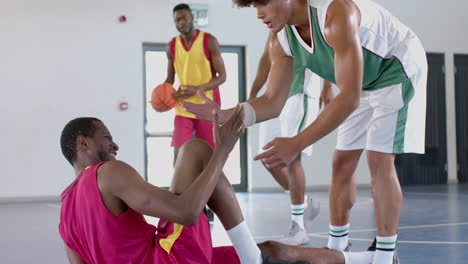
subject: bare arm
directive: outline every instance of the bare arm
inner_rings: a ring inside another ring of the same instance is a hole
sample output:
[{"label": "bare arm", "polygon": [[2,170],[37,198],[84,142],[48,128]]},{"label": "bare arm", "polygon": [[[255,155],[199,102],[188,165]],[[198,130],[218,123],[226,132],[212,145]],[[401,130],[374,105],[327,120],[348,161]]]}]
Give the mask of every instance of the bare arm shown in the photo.
[{"label": "bare arm", "polygon": [[270,32],[267,39],[264,50],[259,61],[259,62],[255,79],[252,85],[249,97],[249,100],[256,98],[258,93],[263,86],[266,82],[268,77],[271,65],[270,59],[269,56],[269,46],[272,34],[271,32]]},{"label": "bare arm", "polygon": [[217,145],[211,158],[204,170],[201,174],[184,193],[177,195],[167,190],[152,185],[146,182],[132,167],[121,161],[111,161],[107,162],[100,167],[98,173],[105,183],[100,185],[105,186],[105,191],[122,201],[131,208],[142,214],[149,215],[184,225],[193,225],[196,221],[204,208],[216,185],[228,156],[238,138],[243,133],[243,111],[241,107],[237,107],[233,116],[220,128],[216,122],[216,127],[214,135]]},{"label": "bare arm", "polygon": [[210,35],[208,41],[209,51],[210,51],[212,63],[215,74],[215,76],[207,83],[198,87],[199,90],[204,91],[213,89],[223,84],[226,80],[226,72],[224,63],[223,59],[221,55],[220,48],[217,40],[214,36]]},{"label": "bare arm", "polygon": [[[293,77],[293,59],[285,54],[275,34],[272,37],[270,42],[269,55],[271,62],[270,74],[268,79],[266,92],[260,97],[248,100],[256,112],[256,121],[257,123],[277,117],[280,113],[287,99],[292,81]],[[198,104],[187,102],[181,102],[188,112],[194,113],[198,119],[209,121],[213,119],[212,115],[213,111],[218,112],[220,116],[220,121],[222,124],[224,120],[232,114],[233,108],[224,110],[220,110],[219,106],[201,94],[199,93],[200,96],[205,99],[206,104]]]},{"label": "bare arm", "polygon": [[171,55],[170,46],[170,42],[166,47],[166,54],[168,62],[167,67],[167,76],[165,80],[165,83],[169,83],[172,85],[174,84],[175,76],[174,62],[172,57]]},{"label": "bare arm", "polygon": [[85,264],[77,254],[65,244],[64,243],[66,253],[70,264]]},{"label": "bare arm", "polygon": [[325,36],[335,53],[335,75],[338,86],[341,90],[340,94],[332,100],[313,123],[307,128],[296,136],[296,140],[301,150],[314,143],[338,127],[359,105],[362,86],[363,66],[363,58],[362,49],[358,33],[358,28],[360,21],[360,15],[354,4],[347,1],[339,0],[333,2],[328,9],[327,14],[327,21],[325,27]]},{"label": "bare arm", "polygon": [[275,33],[271,38],[269,52],[271,63],[270,73],[268,79],[265,93],[261,96],[248,101],[255,110],[257,123],[277,117],[280,113],[287,99],[293,78],[293,72],[294,68],[293,63],[293,58],[285,54]]},{"label": "bare arm", "polygon": [[319,107],[322,108],[322,105],[325,106],[329,104],[334,97],[333,88],[332,90],[332,85],[329,81],[325,80],[323,80],[323,85],[322,90],[320,96],[319,103]]}]

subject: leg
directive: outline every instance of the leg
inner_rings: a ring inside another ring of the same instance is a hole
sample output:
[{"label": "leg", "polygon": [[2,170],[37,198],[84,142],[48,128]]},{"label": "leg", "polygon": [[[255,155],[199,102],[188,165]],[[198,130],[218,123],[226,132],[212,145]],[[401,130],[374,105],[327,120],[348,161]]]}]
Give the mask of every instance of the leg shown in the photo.
[{"label": "leg", "polygon": [[295,160],[288,166],[278,170],[271,170],[266,167],[265,168],[271,173],[273,177],[283,189],[291,191],[290,192],[291,205],[292,204],[296,205],[304,203],[305,185],[305,176],[303,168],[301,162],[300,156]]},{"label": "leg", "polygon": [[289,167],[285,167],[278,170],[271,170],[264,165],[266,164],[263,164],[264,166],[270,173],[280,186],[285,190],[289,190]]},{"label": "leg", "polygon": [[345,264],[345,260],[343,254],[338,251],[328,249],[310,248],[305,248],[287,245],[272,241],[267,241],[258,245],[262,251],[271,256],[291,262],[302,261],[308,261],[315,264]]},{"label": "leg", "polygon": [[296,159],[288,166],[289,182],[290,197],[292,205],[297,205],[304,204],[305,186],[305,176],[301,161],[301,156],[299,155],[297,159]]},{"label": "leg", "polygon": [[291,213],[291,220],[288,232],[285,236],[280,239],[281,242],[285,244],[298,246],[306,243],[310,240],[305,229],[304,216],[309,220],[313,219],[318,215],[319,209],[318,203],[312,203],[312,201],[305,201],[305,177],[300,156],[287,167],[274,171],[270,171],[273,176],[283,188],[290,191]]},{"label": "leg", "polygon": [[[180,153],[175,165],[175,171],[173,180],[171,186],[171,190],[175,193],[183,193],[201,173],[211,157],[212,153],[211,147],[203,141],[198,139],[193,139],[182,146]],[[209,207],[217,214],[226,230],[228,230],[242,222],[244,219],[238,202],[232,187],[224,174],[220,178],[218,183],[208,203]]]},{"label": "leg", "polygon": [[[228,181],[224,174],[221,175],[217,185],[208,203],[211,209],[217,214],[226,230],[234,246],[242,264],[246,263],[259,264],[261,260],[261,255],[260,251],[256,245],[250,232],[244,220],[243,215],[232,187]],[[171,190],[175,193],[183,193],[201,173],[206,166],[210,159],[212,154],[212,149],[204,140],[195,139],[183,145],[178,156],[175,167],[175,174],[171,186]]]},{"label": "leg", "polygon": [[332,225],[337,226],[342,226],[349,223],[350,211],[356,199],[356,190],[354,173],[359,161],[362,151],[363,150],[350,150],[348,151],[336,150],[333,157],[333,172],[329,195],[330,209],[330,220]]},{"label": "leg", "polygon": [[174,147],[173,162],[173,166],[175,167],[176,162],[178,154],[180,147]]},{"label": "leg", "polygon": [[337,145],[336,150],[333,156],[332,175],[332,180],[329,193],[330,209],[330,223],[329,238],[327,247],[337,250],[345,250],[348,245],[348,237],[350,212],[356,198],[356,190],[354,173],[359,161],[362,151],[366,147],[367,135],[367,128],[369,121],[372,117],[373,111],[368,102],[368,94],[364,91],[361,97],[359,106],[340,126],[338,130]]},{"label": "leg", "polygon": [[377,152],[368,150],[367,153],[368,163],[372,180],[373,194],[377,227],[377,235],[385,237],[396,235],[397,231],[400,213],[402,206],[402,193],[394,164],[394,154]]}]

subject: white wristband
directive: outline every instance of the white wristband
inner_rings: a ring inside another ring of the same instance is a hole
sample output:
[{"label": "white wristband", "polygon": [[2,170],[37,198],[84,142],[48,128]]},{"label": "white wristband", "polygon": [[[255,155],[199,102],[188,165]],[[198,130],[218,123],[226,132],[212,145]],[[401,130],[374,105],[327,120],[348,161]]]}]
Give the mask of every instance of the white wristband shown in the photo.
[{"label": "white wristband", "polygon": [[249,127],[256,123],[256,114],[254,109],[249,103],[245,102],[240,104],[244,110],[244,120],[243,120],[245,127]]}]

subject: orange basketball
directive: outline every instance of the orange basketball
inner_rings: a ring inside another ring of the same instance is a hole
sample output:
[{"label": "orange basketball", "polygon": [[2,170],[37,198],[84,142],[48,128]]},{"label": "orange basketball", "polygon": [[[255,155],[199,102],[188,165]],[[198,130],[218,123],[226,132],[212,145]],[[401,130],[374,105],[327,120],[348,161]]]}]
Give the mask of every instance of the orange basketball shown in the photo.
[{"label": "orange basketball", "polygon": [[176,105],[177,99],[175,94],[176,92],[175,88],[170,84],[168,83],[164,83],[155,87],[152,93],[151,100],[151,104],[154,109],[159,112],[163,112],[167,111],[171,109]]}]

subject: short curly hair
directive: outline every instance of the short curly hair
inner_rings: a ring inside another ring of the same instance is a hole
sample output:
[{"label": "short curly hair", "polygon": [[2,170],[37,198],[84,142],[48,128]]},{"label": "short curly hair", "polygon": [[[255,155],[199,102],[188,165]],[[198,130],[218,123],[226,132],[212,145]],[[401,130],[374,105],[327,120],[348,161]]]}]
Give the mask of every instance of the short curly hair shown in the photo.
[{"label": "short curly hair", "polygon": [[60,142],[62,152],[64,156],[67,160],[72,166],[76,159],[77,153],[77,149],[76,140],[78,136],[90,137],[94,136],[97,129],[95,122],[103,122],[97,118],[91,117],[81,117],[70,121],[64,128],[61,135]]},{"label": "short curly hair", "polygon": [[265,5],[271,0],[233,0],[234,4],[238,6],[239,7],[249,7],[256,4],[259,5]]}]

